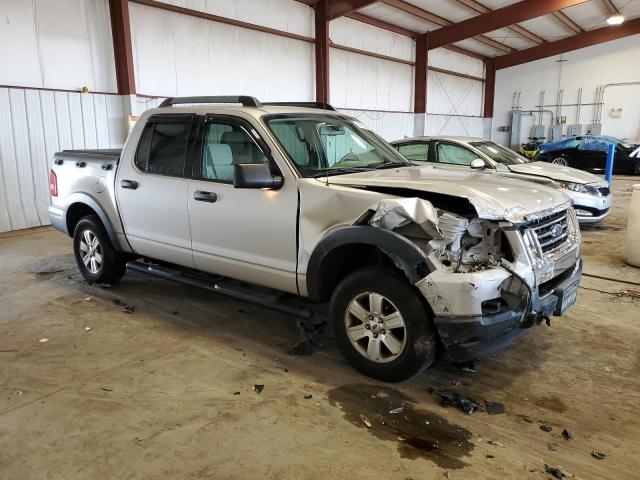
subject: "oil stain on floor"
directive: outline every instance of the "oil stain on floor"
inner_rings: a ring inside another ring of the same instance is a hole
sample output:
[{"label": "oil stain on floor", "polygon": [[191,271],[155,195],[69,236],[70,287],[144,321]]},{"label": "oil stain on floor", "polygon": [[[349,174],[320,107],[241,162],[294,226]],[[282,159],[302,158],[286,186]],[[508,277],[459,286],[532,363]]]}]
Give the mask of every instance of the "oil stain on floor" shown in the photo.
[{"label": "oil stain on floor", "polygon": [[396,442],[401,457],[410,459],[423,458],[430,460],[442,468],[451,469],[462,468],[467,465],[462,458],[469,455],[474,446],[470,441],[472,436],[471,432],[457,425],[451,424],[437,414],[417,408],[415,400],[397,389],[385,386],[360,384],[337,387],[328,392],[331,405],[341,408],[346,419],[354,425],[367,430],[380,440]]}]

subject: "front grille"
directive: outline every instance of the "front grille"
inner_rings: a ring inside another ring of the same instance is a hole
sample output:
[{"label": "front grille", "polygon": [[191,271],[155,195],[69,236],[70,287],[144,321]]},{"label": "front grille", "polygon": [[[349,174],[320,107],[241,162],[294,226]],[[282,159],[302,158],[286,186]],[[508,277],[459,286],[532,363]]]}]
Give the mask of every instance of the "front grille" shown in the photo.
[{"label": "front grille", "polygon": [[609,195],[610,193],[610,189],[607,185],[607,187],[598,187],[597,189],[600,195],[605,197]]},{"label": "front grille", "polygon": [[556,249],[566,242],[569,234],[567,211],[562,211],[539,219],[528,223],[528,228],[532,229],[538,241],[542,254],[550,252]]}]

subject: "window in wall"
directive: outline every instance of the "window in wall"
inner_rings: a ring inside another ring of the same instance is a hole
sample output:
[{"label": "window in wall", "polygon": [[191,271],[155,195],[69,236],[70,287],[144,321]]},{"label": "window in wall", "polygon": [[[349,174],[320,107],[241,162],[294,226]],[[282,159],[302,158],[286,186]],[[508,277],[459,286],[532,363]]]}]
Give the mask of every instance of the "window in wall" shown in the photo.
[{"label": "window in wall", "polygon": [[267,159],[247,132],[240,126],[229,122],[217,121],[208,123],[206,127],[203,145],[201,172],[201,179],[232,183],[234,164],[267,164]]}]

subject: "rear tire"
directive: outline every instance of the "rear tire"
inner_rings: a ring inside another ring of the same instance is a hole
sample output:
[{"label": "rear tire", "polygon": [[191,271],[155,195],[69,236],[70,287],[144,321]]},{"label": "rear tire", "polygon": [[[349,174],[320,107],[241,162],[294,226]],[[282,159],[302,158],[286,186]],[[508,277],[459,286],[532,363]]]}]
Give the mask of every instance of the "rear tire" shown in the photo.
[{"label": "rear tire", "polygon": [[424,301],[404,277],[392,269],[379,267],[367,267],[348,274],[335,289],[331,302],[331,322],[338,346],[344,356],[355,369],[370,377],[387,382],[399,382],[414,376],[432,364],[436,357],[437,341],[432,318]]},{"label": "rear tire", "polygon": [[100,283],[114,284],[121,279],[126,271],[126,259],[114,249],[105,229],[97,215],[89,215],[81,219],[75,227],[73,238],[74,255],[80,272],[89,284]]}]

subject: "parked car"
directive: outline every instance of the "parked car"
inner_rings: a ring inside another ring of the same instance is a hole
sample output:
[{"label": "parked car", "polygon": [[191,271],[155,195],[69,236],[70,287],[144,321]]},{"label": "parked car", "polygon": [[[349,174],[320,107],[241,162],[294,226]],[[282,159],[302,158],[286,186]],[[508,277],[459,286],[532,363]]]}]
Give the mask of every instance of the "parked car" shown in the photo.
[{"label": "parked car", "polygon": [[536,159],[541,161],[548,162],[563,166],[568,166],[583,170],[600,173],[604,172],[606,167],[608,149],[611,144],[615,145],[614,166],[613,173],[640,175],[640,146],[630,144],[622,140],[609,136],[596,136],[587,135],[571,137],[541,145],[540,150]]},{"label": "parked car", "polygon": [[192,97],[169,99],[141,116],[121,151],[65,151],[56,154],[50,174],[51,222],[57,229],[73,237],[73,248],[79,271],[89,283],[117,282],[128,268],[221,293],[305,317],[329,307],[331,326],[341,352],[361,373],[386,381],[400,381],[430,365],[440,350],[456,360],[471,360],[504,349],[518,336],[552,315],[563,315],[575,302],[582,269],[579,227],[568,197],[553,188],[472,172],[437,170],[412,165],[387,143],[357,121],[322,104],[322,109],[263,104],[251,97]]},{"label": "parked car", "polygon": [[410,161],[433,166],[438,169],[444,169],[454,171],[469,171],[473,169],[490,173],[503,177],[508,177],[531,181],[561,190],[572,199],[578,220],[582,224],[596,224],[608,216],[612,201],[612,196],[607,182],[592,174],[565,166],[530,160],[507,148],[490,141],[471,137],[454,137],[434,136],[410,138],[392,142],[395,148]]}]

